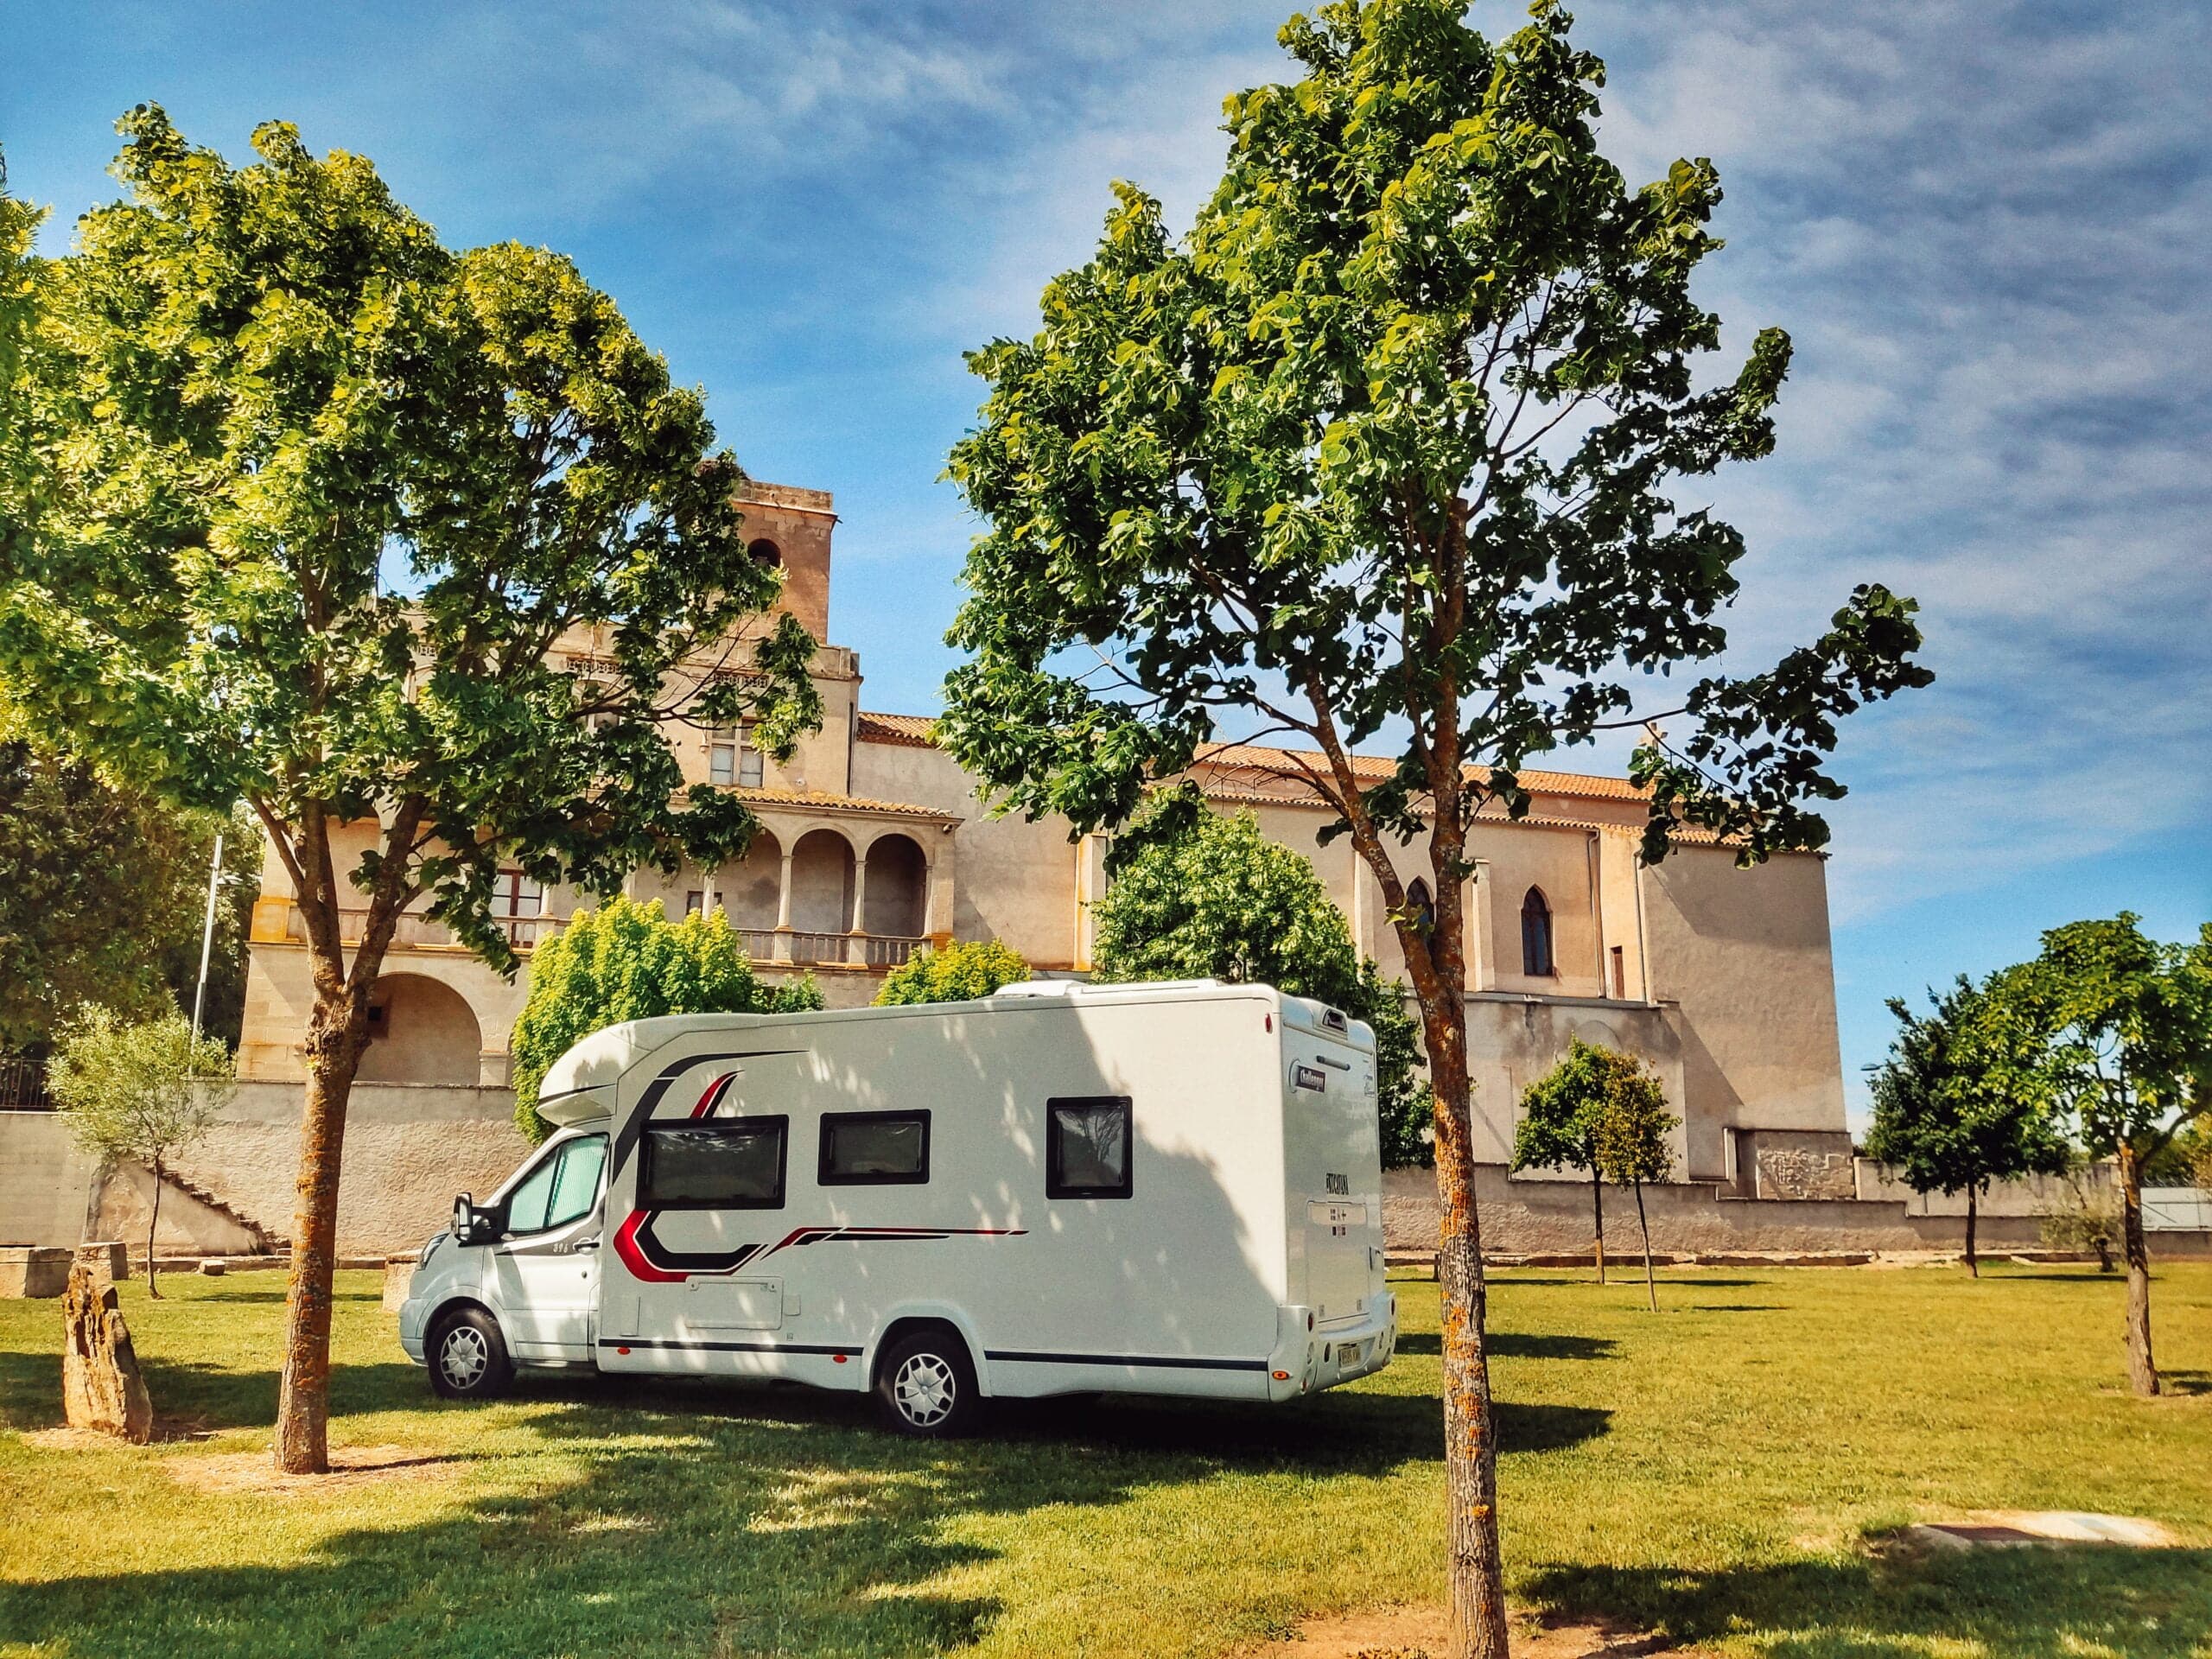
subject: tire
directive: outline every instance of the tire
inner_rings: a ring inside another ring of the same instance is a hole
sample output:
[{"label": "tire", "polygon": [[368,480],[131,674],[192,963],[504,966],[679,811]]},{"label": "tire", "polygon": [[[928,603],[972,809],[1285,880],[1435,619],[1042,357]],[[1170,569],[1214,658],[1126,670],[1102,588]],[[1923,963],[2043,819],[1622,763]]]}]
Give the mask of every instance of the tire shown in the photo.
[{"label": "tire", "polygon": [[981,1403],[975,1371],[963,1339],[949,1328],[929,1328],[904,1336],[890,1346],[879,1364],[874,1393],[885,1425],[899,1433],[922,1439],[945,1439],[967,1433],[980,1417]]},{"label": "tire", "polygon": [[505,1391],[514,1374],[514,1366],[496,1320],[482,1308],[464,1306],[440,1317],[433,1325],[424,1351],[431,1387],[437,1395],[448,1399],[479,1400],[496,1397]]}]

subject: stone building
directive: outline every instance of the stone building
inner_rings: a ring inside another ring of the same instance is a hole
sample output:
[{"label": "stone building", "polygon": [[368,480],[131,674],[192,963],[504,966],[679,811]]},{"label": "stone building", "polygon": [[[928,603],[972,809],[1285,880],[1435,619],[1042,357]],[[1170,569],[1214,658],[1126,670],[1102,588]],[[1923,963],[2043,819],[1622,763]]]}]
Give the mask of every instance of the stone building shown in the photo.
[{"label": "stone building", "polygon": [[[1621,778],[1529,772],[1532,810],[1522,820],[1486,819],[1475,830],[1469,1017],[1479,1156],[1505,1161],[1518,1093],[1579,1035],[1639,1053],[1656,1066],[1685,1123],[1678,1152],[1686,1179],[1741,1198],[1850,1198],[1854,1188],[1836,1027],[1823,861],[1791,855],[1741,871],[1727,849],[1696,837],[1653,868],[1636,858],[1645,803]],[[999,937],[1046,974],[1080,974],[1090,967],[1090,906],[1104,891],[1104,838],[1071,839],[1065,823],[990,817],[976,800],[973,780],[931,741],[928,718],[864,711],[856,654],[825,643],[813,664],[825,721],[782,766],[759,753],[743,729],[671,728],[686,778],[741,794],[764,828],[740,864],[632,878],[632,896],[660,899],[671,912],[722,906],[766,976],[812,973],[833,1006],[868,1002],[887,969],[927,943]],[[528,981],[499,977],[424,917],[404,924],[386,964],[360,1080],[442,1101],[477,1099],[489,1125],[507,1081],[507,1040]],[[1267,833],[1309,857],[1348,916],[1360,947],[1393,973],[1400,959],[1376,884],[1345,841],[1319,844],[1326,812],[1297,798],[1281,750],[1230,745],[1207,756],[1194,774],[1219,810],[1252,811]],[[240,1072],[281,1119],[279,1085],[296,1081],[310,992],[304,938],[283,868],[270,857],[254,913]],[[818,639],[829,640],[833,503],[827,492],[756,484],[745,504],[757,551],[785,570],[785,604]],[[523,957],[591,899],[573,891],[538,889],[515,872],[503,880],[499,908]],[[1404,871],[1419,900],[1415,848]]]}]

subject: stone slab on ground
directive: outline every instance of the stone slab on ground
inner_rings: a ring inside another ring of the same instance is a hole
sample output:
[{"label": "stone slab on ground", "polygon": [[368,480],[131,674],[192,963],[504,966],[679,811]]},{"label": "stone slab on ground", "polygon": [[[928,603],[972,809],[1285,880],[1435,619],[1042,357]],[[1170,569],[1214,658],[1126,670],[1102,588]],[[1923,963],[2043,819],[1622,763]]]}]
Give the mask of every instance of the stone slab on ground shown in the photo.
[{"label": "stone slab on ground", "polygon": [[2178,1541],[2164,1524],[2145,1518],[2072,1511],[1976,1510],[1964,1521],[1924,1523],[1908,1528],[1904,1535],[1910,1541],[1946,1550],[2055,1543],[2097,1543],[2142,1548],[2173,1548]]},{"label": "stone slab on ground", "polygon": [[73,1253],[67,1247],[0,1247],[0,1299],[51,1299],[62,1296],[67,1286]]}]

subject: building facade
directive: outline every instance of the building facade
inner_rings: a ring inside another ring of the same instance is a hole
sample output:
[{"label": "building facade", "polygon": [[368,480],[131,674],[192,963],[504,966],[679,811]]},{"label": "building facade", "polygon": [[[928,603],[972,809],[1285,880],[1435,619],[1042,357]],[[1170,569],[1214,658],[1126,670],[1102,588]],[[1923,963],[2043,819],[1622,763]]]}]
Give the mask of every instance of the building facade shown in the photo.
[{"label": "building facade", "polygon": [[[1656,868],[1637,861],[1645,801],[1626,779],[1534,772],[1522,775],[1533,804],[1523,819],[1485,818],[1474,829],[1468,1006],[1478,1158],[1506,1162],[1518,1094],[1579,1036],[1640,1054],[1656,1067],[1684,1123],[1677,1151],[1683,1176],[1744,1197],[1840,1198],[1852,1194],[1822,860],[1802,854],[1738,870],[1730,850],[1694,836]],[[823,726],[781,765],[752,749],[742,728],[671,728],[686,779],[738,792],[764,826],[741,862],[718,868],[637,873],[626,890],[674,913],[721,906],[769,979],[812,973],[833,1007],[867,1003],[888,970],[928,944],[998,937],[1045,974],[1081,974],[1090,967],[1090,908],[1105,890],[1105,838],[1071,836],[1065,822],[991,817],[976,798],[974,780],[932,742],[927,718],[863,711],[860,662],[852,652],[824,644],[811,671],[823,701]],[[383,973],[360,1079],[371,1084],[497,1089],[507,1083],[507,1039],[526,995],[529,952],[592,901],[588,894],[537,888],[514,872],[503,879],[499,908],[525,969],[505,980],[423,917],[404,924]],[[1299,797],[1283,751],[1230,745],[1206,756],[1193,774],[1217,810],[1251,811],[1268,835],[1308,856],[1348,918],[1359,945],[1390,975],[1402,965],[1378,885],[1345,840],[1319,844],[1329,814]],[[271,855],[254,912],[240,1071],[250,1080],[296,1081],[312,995],[303,932],[283,869]],[[785,570],[784,604],[819,639],[829,639],[833,504],[829,493],[755,484],[744,503],[756,551]],[[1403,874],[1418,904],[1419,847],[1406,850]],[[373,833],[365,824],[334,849],[343,861]]]}]

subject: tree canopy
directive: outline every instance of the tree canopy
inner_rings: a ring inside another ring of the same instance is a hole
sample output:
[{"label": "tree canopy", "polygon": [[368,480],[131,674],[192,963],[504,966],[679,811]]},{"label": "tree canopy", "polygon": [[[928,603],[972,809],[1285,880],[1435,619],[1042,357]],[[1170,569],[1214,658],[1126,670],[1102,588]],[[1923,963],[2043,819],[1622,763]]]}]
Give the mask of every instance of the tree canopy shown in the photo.
[{"label": "tree canopy", "polygon": [[1978,1199],[1993,1182],[2034,1173],[2063,1174],[2073,1155],[2058,1116],[2042,1033],[2016,1007],[1986,994],[1962,975],[1948,994],[1929,993],[1929,1012],[1917,1016],[1901,998],[1886,1004],[1900,1027],[1888,1056],[1872,1075],[1873,1122],[1865,1146],[1868,1156],[1896,1167],[1914,1192],[1968,1194],[1967,1260],[1976,1274],[1975,1218]]},{"label": "tree canopy", "polygon": [[998,939],[962,942],[918,950],[887,974],[873,1002],[877,1006],[933,1003],[972,1000],[988,996],[1004,986],[1028,980],[1031,968],[1020,953]]},{"label": "tree canopy", "polygon": [[232,1061],[222,1042],[207,1035],[195,1040],[188,1020],[174,1008],[143,1021],[129,1020],[96,1004],[85,1004],[65,1022],[49,1071],[49,1087],[57,1107],[78,1145],[108,1166],[128,1159],[146,1165],[154,1182],[148,1223],[146,1269],[149,1294],[158,1296],[154,1255],[162,1192],[168,1161],[205,1136],[228,1103],[232,1089]]},{"label": "tree canopy", "polygon": [[658,899],[642,903],[619,897],[577,915],[535,950],[527,997],[510,1043],[517,1125],[532,1143],[543,1139],[550,1128],[536,1111],[539,1084],[552,1063],[585,1036],[617,1023],[677,1014],[776,1012],[822,1007],[823,1000],[810,975],[786,987],[766,984],[754,975],[747,946],[720,909],[670,921]]},{"label": "tree canopy", "polygon": [[1306,858],[1266,836],[1250,812],[1225,816],[1205,810],[1179,823],[1168,838],[1141,834],[1132,855],[1116,862],[1113,885],[1093,909],[1095,976],[1103,982],[1205,977],[1268,985],[1325,1003],[1370,1023],[1377,1038],[1380,1130],[1386,1166],[1426,1163],[1428,1092],[1416,1072],[1421,1057],[1401,988],[1384,980],[1376,964],[1358,951],[1347,921]]},{"label": "tree canopy", "polygon": [[1988,993],[2002,1015],[2038,1033],[2044,1048],[2037,1069],[2090,1155],[2113,1157],[2119,1179],[2123,1246],[2128,1273],[2127,1350],[2131,1384],[2138,1394],[2156,1395],[2161,1387],[2152,1344],[2149,1260],[2140,1212],[2145,1165],[2212,1109],[2212,923],[2203,924],[2195,942],[2164,944],[2144,934],[2137,914],[2124,912],[2113,918],[2074,922],[2044,933],[2040,956],[1994,978]]}]

